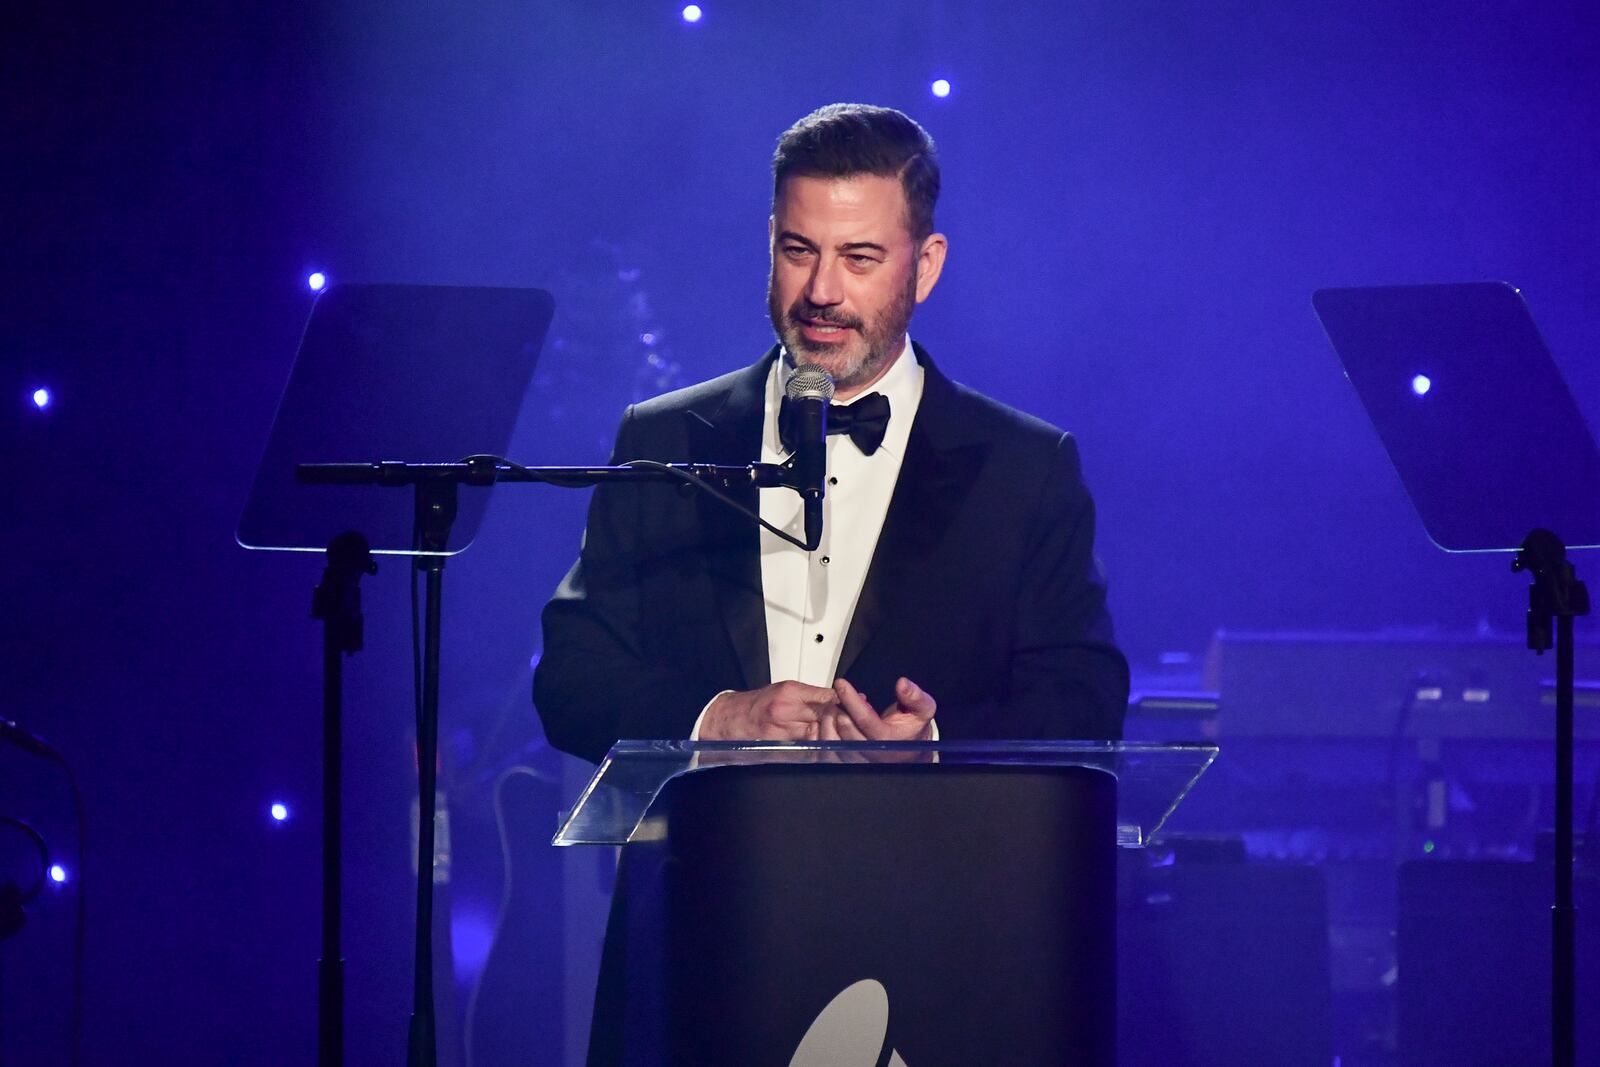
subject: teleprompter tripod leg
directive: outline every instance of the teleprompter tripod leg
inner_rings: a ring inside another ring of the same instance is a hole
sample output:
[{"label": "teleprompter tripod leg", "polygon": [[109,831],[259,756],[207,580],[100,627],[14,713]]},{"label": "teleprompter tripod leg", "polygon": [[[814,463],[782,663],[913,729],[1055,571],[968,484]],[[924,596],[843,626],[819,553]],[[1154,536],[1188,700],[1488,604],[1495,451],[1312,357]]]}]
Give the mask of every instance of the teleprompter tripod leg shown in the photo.
[{"label": "teleprompter tripod leg", "polygon": [[1527,616],[1528,647],[1540,655],[1554,644],[1556,655],[1556,757],[1555,780],[1554,903],[1552,909],[1552,1062],[1555,1067],[1574,1067],[1576,1060],[1576,914],[1572,891],[1573,855],[1572,820],[1574,663],[1573,659],[1573,617],[1590,613],[1590,602],[1585,584],[1577,579],[1563,542],[1553,532],[1537,528],[1529,533],[1512,565],[1513,571],[1527,571],[1532,575]]},{"label": "teleprompter tripod leg", "polygon": [[359,577],[377,572],[366,537],[349,530],[334,537],[328,546],[323,579],[313,592],[311,616],[323,622],[323,808],[322,831],[322,939],[318,970],[318,1062],[321,1067],[341,1067],[344,1059],[343,1022],[344,963],[341,950],[342,844],[342,725],[343,657],[363,648],[363,621],[360,609]]}]

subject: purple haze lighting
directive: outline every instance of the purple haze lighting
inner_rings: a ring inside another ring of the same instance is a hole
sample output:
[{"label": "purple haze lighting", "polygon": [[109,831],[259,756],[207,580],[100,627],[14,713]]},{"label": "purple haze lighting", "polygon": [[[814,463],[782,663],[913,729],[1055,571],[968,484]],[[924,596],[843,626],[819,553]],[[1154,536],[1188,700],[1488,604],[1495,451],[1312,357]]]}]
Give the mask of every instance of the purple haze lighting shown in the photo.
[{"label": "purple haze lighting", "polygon": [[283,802],[274,802],[270,807],[269,812],[273,820],[280,822],[286,821],[289,816],[289,809]]},{"label": "purple haze lighting", "polygon": [[319,292],[324,289],[327,283],[327,278],[324,272],[312,272],[307,279],[308,287],[314,292]]},{"label": "purple haze lighting", "polygon": [[50,405],[52,398],[51,394],[48,389],[42,387],[34,390],[31,395],[32,402],[38,410],[43,410]]},{"label": "purple haze lighting", "polygon": [[1428,376],[1421,374],[1417,374],[1411,381],[1411,388],[1414,394],[1419,397],[1424,396],[1429,392],[1433,384],[1431,380]]},{"label": "purple haze lighting", "polygon": [[694,3],[683,7],[681,14],[684,21],[690,23],[697,23],[703,16],[702,8]]},{"label": "purple haze lighting", "polygon": [[51,881],[57,884],[64,884],[68,879],[68,873],[62,865],[58,864],[54,864],[49,869],[48,873]]},{"label": "purple haze lighting", "polygon": [[451,921],[452,953],[457,979],[471,980],[482,972],[493,945],[496,929],[496,922],[492,914],[484,914],[469,904],[464,906],[458,903],[454,906]]},{"label": "purple haze lighting", "polygon": [[944,98],[949,96],[952,88],[950,81],[944,78],[940,78],[933,81],[930,88],[933,95],[939,98]]}]

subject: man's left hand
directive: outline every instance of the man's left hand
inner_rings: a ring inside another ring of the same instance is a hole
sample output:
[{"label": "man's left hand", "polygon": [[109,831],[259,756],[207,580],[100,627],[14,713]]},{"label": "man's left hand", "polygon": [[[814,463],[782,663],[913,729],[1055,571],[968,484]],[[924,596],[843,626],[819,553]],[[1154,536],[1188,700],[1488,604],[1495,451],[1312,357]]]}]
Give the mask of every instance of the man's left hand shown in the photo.
[{"label": "man's left hand", "polygon": [[841,678],[833,684],[839,705],[820,715],[818,739],[824,741],[896,741],[931,740],[931,724],[937,709],[936,700],[907,678],[901,677],[895,687],[896,701],[880,714],[850,682]]}]

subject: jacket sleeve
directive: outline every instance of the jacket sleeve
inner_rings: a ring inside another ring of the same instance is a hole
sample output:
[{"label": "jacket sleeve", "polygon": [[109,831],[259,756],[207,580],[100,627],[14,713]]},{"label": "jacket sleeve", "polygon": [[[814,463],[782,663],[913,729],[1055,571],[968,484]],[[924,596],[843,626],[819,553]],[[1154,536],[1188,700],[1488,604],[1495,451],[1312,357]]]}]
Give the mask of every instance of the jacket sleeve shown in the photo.
[{"label": "jacket sleeve", "polygon": [[999,737],[1112,740],[1121,738],[1129,690],[1129,672],[1125,657],[1114,644],[1104,576],[1094,553],[1095,507],[1082,478],[1076,445],[1071,435],[1063,434],[1058,441],[1052,467],[1043,484],[1034,514],[1025,527],[1031,531],[1016,592],[1009,685],[993,722]]},{"label": "jacket sleeve", "polygon": [[[598,763],[618,738],[687,738],[696,716],[713,693],[682,672],[652,661],[645,654],[641,627],[645,625],[639,572],[643,562],[641,485],[611,483],[597,486],[592,497],[580,555],[542,613],[543,650],[534,675],[533,698],[548,739],[555,748]],[[632,406],[624,415],[611,460],[613,464],[645,455]]]}]

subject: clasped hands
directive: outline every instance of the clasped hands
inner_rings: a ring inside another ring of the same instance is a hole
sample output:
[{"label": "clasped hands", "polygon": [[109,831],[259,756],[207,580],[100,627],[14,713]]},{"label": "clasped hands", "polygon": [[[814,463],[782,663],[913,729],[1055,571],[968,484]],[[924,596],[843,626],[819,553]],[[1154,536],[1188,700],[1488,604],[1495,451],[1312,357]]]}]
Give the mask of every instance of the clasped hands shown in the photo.
[{"label": "clasped hands", "polygon": [[839,678],[830,689],[785,680],[754,690],[723,693],[712,702],[701,721],[699,739],[710,741],[757,740],[799,741],[907,741],[932,739],[931,723],[938,707],[934,698],[905,677],[897,680],[894,702],[879,713],[849,681]]}]

